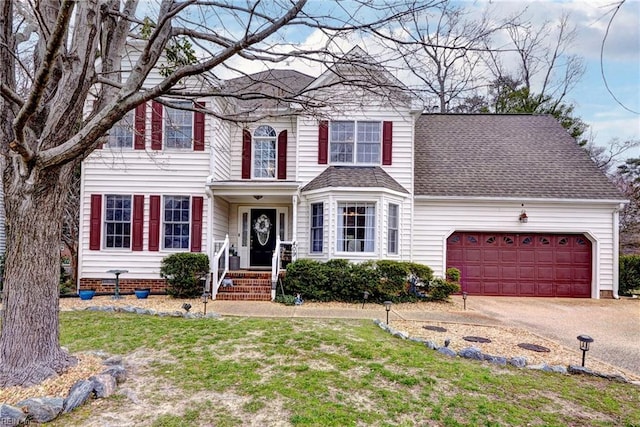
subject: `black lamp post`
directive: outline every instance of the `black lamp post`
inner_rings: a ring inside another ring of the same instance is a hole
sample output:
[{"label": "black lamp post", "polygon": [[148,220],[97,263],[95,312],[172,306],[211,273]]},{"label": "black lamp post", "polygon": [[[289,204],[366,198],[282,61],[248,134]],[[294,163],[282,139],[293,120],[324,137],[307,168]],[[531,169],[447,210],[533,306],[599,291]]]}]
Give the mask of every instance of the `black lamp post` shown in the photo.
[{"label": "black lamp post", "polygon": [[365,303],[369,296],[369,292],[365,290],[363,293],[363,297],[362,308],[364,308]]},{"label": "black lamp post", "polygon": [[205,291],[202,295],[201,298],[202,302],[204,306],[204,314],[206,317],[207,310],[206,312],[207,307],[208,299],[210,295],[209,293]]},{"label": "black lamp post", "polygon": [[389,323],[389,313],[391,309],[392,302],[387,300],[383,303],[385,307],[386,313],[386,320],[387,326]]},{"label": "black lamp post", "polygon": [[582,367],[586,366],[585,365],[585,357],[586,353],[589,349],[590,345],[594,340],[594,339],[587,335],[580,335],[576,338],[579,340],[580,344],[580,349],[581,349],[583,353],[582,358]]},{"label": "black lamp post", "polygon": [[468,293],[466,292],[462,292],[463,304],[463,309],[466,310],[466,302],[468,295]]}]

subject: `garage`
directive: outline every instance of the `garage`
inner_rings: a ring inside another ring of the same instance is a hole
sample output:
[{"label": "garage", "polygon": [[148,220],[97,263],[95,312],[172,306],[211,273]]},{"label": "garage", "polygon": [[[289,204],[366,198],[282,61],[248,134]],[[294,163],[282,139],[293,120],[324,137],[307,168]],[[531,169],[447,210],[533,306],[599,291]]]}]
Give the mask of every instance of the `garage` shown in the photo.
[{"label": "garage", "polygon": [[461,282],[463,291],[478,295],[552,297],[568,297],[591,298],[592,260],[592,244],[583,234],[531,234],[468,232],[456,232],[447,239],[447,267],[457,267],[461,272]]}]

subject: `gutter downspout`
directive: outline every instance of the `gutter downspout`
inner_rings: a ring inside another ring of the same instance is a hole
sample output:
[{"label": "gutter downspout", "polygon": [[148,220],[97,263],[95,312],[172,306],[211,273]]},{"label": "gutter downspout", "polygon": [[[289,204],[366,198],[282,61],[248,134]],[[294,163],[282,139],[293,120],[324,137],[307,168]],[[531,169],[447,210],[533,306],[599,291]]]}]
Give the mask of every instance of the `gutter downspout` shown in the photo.
[{"label": "gutter downspout", "polygon": [[[214,259],[214,245],[213,220],[214,202],[213,193],[209,186],[208,187],[209,180],[207,180],[207,185],[205,185],[205,193],[209,201],[209,206],[207,218],[207,244],[206,251],[208,258],[209,256],[210,261]],[[208,277],[207,284],[207,288],[208,292],[211,292],[212,274],[214,271],[213,266],[214,265],[210,264],[210,271]]]},{"label": "gutter downspout", "polygon": [[613,299],[620,299],[619,292],[619,246],[620,242],[619,235],[619,215],[620,211],[624,208],[624,204],[621,203],[612,213],[613,233],[613,287]]}]

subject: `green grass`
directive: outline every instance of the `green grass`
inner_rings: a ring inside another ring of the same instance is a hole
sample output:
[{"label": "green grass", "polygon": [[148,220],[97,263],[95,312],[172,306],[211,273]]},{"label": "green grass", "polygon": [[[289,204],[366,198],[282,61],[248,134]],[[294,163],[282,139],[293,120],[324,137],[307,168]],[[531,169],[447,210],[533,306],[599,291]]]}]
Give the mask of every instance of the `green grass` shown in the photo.
[{"label": "green grass", "polygon": [[[132,358],[141,353],[152,358],[138,372],[148,383],[136,397],[156,407],[172,407],[172,412],[147,413],[134,420],[136,425],[164,426],[195,425],[241,426],[250,423],[267,425],[284,423],[297,426],[345,426],[358,425],[401,426],[424,425],[463,426],[543,425],[548,426],[581,425],[640,425],[640,387],[581,376],[569,376],[494,366],[461,359],[449,359],[419,344],[394,338],[369,321],[342,320],[226,318],[222,320],[201,320],[87,312],[61,312],[61,343],[72,351],[102,350]],[[136,406],[121,395],[106,400],[87,411],[74,412],[59,419],[55,425],[82,425],[102,411],[121,411]]]}]

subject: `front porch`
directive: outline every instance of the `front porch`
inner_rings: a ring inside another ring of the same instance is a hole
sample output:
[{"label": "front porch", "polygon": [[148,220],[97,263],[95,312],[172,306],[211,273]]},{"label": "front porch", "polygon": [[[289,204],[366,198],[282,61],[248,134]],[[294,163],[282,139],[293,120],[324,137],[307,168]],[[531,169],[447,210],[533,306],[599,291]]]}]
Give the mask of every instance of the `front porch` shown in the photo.
[{"label": "front porch", "polygon": [[293,241],[281,241],[277,235],[275,247],[271,256],[271,268],[247,269],[230,269],[230,243],[228,235],[223,241],[214,241],[212,245],[215,249],[211,257],[211,271],[207,281],[207,290],[210,294],[212,299],[225,300],[270,301],[275,298],[277,284],[286,271],[286,266],[297,259],[297,244]]}]

